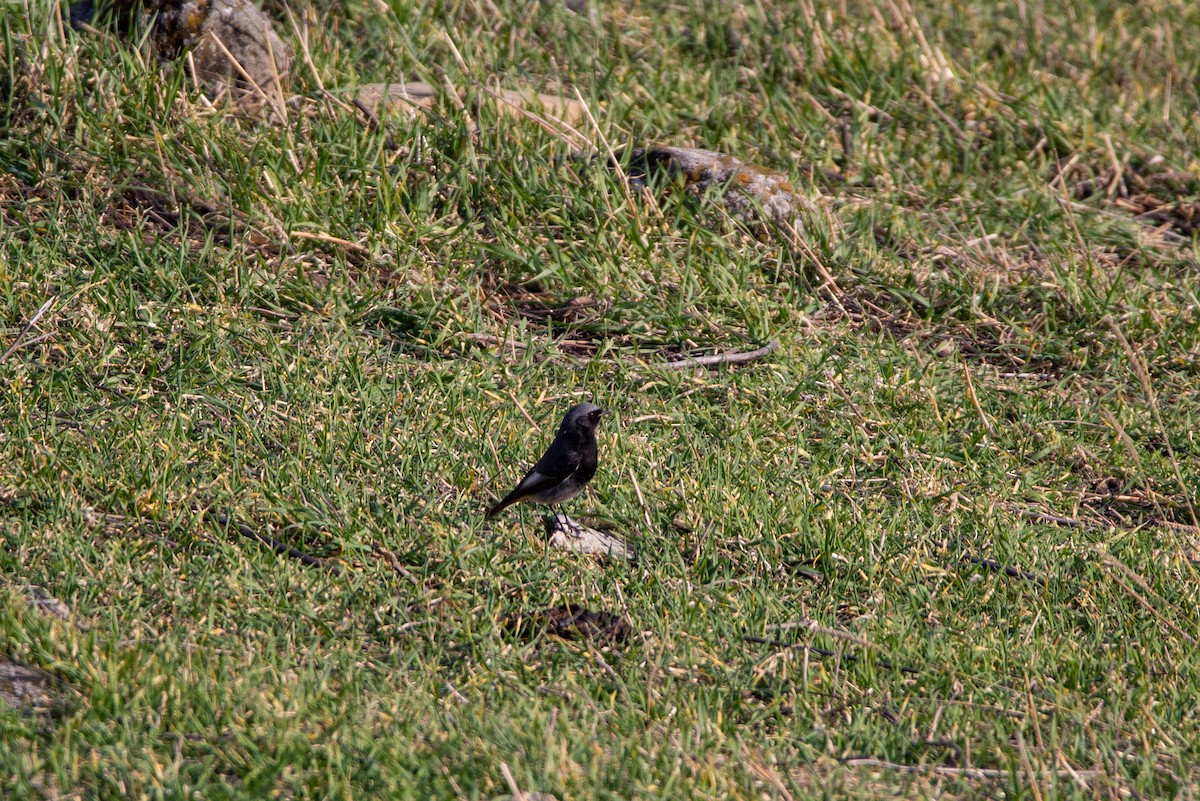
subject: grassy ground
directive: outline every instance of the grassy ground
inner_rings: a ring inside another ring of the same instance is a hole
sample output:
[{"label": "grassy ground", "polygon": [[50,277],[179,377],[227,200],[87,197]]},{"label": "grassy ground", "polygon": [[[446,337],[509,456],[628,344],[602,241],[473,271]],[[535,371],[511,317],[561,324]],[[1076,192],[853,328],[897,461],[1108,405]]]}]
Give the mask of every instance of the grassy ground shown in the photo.
[{"label": "grassy ground", "polygon": [[[566,799],[891,797],[1158,798],[1200,794],[1197,525],[1200,308],[1198,294],[1200,6],[1167,0],[1009,4],[938,2],[597,3],[580,17],[554,3],[462,2],[416,5],[350,2],[300,10],[285,39],[306,38],[313,62],[296,67],[287,122],[273,127],[203,103],[181,64],[152,65],[115,37],[65,34],[44,4],[0,9],[0,354],[48,299],[56,299],[0,368],[0,654],[60,678],[50,710],[0,709],[0,795],[15,798],[493,798],[517,787]],[[473,103],[483,85],[578,91],[597,110],[608,141],[711,147],[788,172],[814,208],[802,219],[806,249],[748,230],[663,185],[651,204],[543,129]],[[568,511],[626,536],[639,555],[630,565],[545,550],[536,509],[515,509],[486,524],[481,511],[537,457],[567,406],[586,397],[609,408],[595,490]],[[466,108],[372,128],[321,98],[316,78],[337,95],[367,81],[425,80],[467,88]],[[626,646],[514,634],[509,621],[567,601],[626,615],[635,632]],[[781,349],[750,366],[679,374],[652,365],[674,355],[751,348],[774,337]],[[208,507],[335,566],[337,571],[281,556],[201,514]],[[40,585],[72,608],[66,621],[29,607],[26,585]]]}]

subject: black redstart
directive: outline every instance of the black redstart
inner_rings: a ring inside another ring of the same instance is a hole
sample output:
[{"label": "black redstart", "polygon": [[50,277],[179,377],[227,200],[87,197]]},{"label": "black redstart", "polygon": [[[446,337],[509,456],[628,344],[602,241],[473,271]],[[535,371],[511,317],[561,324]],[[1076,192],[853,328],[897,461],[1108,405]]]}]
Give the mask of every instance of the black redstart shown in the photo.
[{"label": "black redstart", "polygon": [[598,453],[595,430],[606,411],[590,403],[582,403],[571,408],[563,419],[555,438],[543,456],[512,491],[486,513],[486,518],[491,518],[514,503],[530,501],[552,505],[559,504],[578,495],[593,477],[597,469]]}]

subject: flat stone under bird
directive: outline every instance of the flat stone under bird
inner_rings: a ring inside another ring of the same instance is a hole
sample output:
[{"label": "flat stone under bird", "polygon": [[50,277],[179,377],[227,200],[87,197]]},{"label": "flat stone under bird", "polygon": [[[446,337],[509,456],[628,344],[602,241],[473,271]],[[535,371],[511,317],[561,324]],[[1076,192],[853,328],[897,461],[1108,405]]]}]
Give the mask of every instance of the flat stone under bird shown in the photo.
[{"label": "flat stone under bird", "polygon": [[553,506],[558,505],[578,495],[594,477],[598,462],[598,450],[595,431],[605,411],[592,403],[581,403],[570,409],[564,418],[553,441],[544,454],[516,487],[486,513],[486,518],[491,518],[511,505],[522,502],[536,502]]}]

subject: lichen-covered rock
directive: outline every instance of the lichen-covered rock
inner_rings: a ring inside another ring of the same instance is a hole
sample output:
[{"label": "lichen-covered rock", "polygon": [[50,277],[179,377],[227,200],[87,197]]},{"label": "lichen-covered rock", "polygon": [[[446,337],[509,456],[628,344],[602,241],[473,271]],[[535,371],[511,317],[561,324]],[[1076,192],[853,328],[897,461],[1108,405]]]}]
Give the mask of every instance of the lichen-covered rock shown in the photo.
[{"label": "lichen-covered rock", "polygon": [[664,170],[683,178],[688,191],[700,195],[719,188],[722,203],[731,215],[744,222],[760,221],[763,217],[772,222],[791,227],[806,204],[793,187],[787,175],[771,168],[745,162],[733,156],[709,150],[673,147],[653,147],[632,151],[632,168],[643,170],[647,173]]},{"label": "lichen-covered rock", "polygon": [[[141,20],[142,24],[153,22],[150,39],[155,57],[165,60],[173,60],[195,46],[202,36],[202,28],[210,12],[210,0],[152,0],[144,5],[146,16]],[[117,6],[129,6],[129,12],[136,11],[137,5],[126,0],[116,0]]]},{"label": "lichen-covered rock", "polygon": [[229,90],[244,108],[255,109],[267,104],[282,109],[282,89],[292,65],[291,49],[277,34],[269,17],[248,0],[115,0],[95,6],[90,0],[83,0],[71,7],[72,25],[81,27],[96,17],[96,11],[110,15],[121,33],[138,35],[138,30],[151,25],[149,39],[154,56],[162,60],[174,60],[190,50],[197,77],[213,97]]}]

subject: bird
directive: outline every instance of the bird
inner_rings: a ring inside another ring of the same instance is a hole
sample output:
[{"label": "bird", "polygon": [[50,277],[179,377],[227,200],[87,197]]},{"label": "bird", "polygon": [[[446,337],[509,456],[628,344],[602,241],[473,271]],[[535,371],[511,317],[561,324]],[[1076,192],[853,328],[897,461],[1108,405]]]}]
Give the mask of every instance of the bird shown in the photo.
[{"label": "bird", "polygon": [[595,431],[606,410],[590,403],[581,403],[571,408],[565,416],[552,443],[544,454],[512,491],[486,512],[485,519],[490,519],[511,505],[521,502],[537,502],[553,506],[564,502],[578,495],[592,479],[597,470],[598,452]]}]

